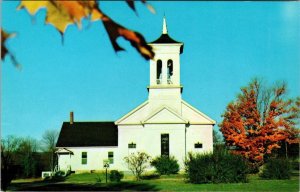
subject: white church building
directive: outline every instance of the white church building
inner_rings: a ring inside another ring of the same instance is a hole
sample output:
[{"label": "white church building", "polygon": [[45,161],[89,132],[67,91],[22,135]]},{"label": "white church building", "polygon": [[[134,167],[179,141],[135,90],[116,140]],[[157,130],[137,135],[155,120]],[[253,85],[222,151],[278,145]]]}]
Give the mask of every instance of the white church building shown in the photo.
[{"label": "white church building", "polygon": [[213,128],[215,121],[186,102],[182,98],[183,87],[180,83],[180,56],[183,52],[183,43],[175,41],[169,36],[165,19],[164,17],[162,34],[158,39],[150,43],[155,53],[155,58],[150,61],[150,83],[148,87],[148,99],[144,102],[119,119],[114,122],[78,122],[74,121],[73,112],[70,113],[70,122],[63,122],[57,144],[58,166],[60,170],[71,170],[76,172],[102,170],[104,165],[105,160],[109,161],[110,169],[115,169],[124,171],[128,170],[127,165],[123,159],[130,154],[140,151],[145,152],[153,158],[162,155],[173,156],[177,159],[181,169],[184,169],[184,161],[189,152],[197,153],[212,152],[213,148]]}]

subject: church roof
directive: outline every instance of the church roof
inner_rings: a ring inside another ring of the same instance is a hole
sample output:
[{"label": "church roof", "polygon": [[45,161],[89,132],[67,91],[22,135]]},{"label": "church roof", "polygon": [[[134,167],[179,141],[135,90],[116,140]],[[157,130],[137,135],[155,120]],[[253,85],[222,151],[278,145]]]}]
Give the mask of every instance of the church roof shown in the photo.
[{"label": "church roof", "polygon": [[159,38],[154,41],[150,42],[150,44],[181,44],[181,42],[176,41],[173,39],[167,34],[162,34]]},{"label": "church roof", "polygon": [[71,125],[70,122],[64,122],[62,126],[56,146],[57,147],[78,147],[101,146],[118,146],[118,130],[116,125],[112,122],[74,122]]},{"label": "church roof", "polygon": [[183,43],[181,42],[179,42],[170,37],[168,34],[167,26],[165,16],[163,19],[163,27],[161,36],[157,39],[149,43],[150,44],[181,44],[180,49],[180,53],[184,52],[183,51]]}]

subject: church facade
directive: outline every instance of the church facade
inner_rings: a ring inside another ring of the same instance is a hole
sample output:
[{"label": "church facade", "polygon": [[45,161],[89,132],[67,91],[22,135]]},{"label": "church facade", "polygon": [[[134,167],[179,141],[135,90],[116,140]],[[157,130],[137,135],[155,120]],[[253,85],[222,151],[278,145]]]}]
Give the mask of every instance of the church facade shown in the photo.
[{"label": "church facade", "polygon": [[189,152],[197,153],[212,152],[213,148],[213,128],[215,121],[186,102],[182,98],[182,94],[183,88],[180,83],[180,56],[183,52],[183,43],[176,41],[169,36],[165,19],[164,17],[162,34],[158,39],[150,43],[155,53],[155,58],[150,61],[150,83],[147,88],[149,93],[147,100],[124,116],[114,122],[78,122],[74,121],[73,113],[70,114],[70,122],[64,122],[61,129],[57,144],[58,166],[60,170],[85,171],[99,170],[103,169],[104,162],[108,161],[110,165],[110,169],[129,170],[123,158],[130,154],[142,151],[154,158],[161,155],[173,156],[177,159],[181,169],[184,169],[184,161]]}]

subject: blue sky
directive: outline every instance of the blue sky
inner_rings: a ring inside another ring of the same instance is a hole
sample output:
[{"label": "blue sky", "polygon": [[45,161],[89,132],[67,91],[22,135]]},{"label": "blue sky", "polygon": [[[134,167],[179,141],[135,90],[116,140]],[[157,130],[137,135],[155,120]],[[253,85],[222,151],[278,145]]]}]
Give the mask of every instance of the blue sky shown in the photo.
[{"label": "blue sky", "polygon": [[[46,129],[60,129],[62,122],[69,120],[69,112],[74,111],[76,121],[114,121],[121,117],[147,99],[147,92],[146,87],[149,83],[149,62],[143,59],[130,44],[122,39],[117,40],[128,51],[115,54],[102,23],[98,22],[92,23],[84,22],[83,29],[79,30],[74,25],[67,28],[63,46],[60,35],[53,26],[44,24],[45,11],[39,11],[35,18],[31,18],[25,10],[15,11],[19,2],[7,1],[2,3],[2,27],[9,32],[17,32],[17,36],[6,43],[22,65],[22,71],[15,68],[8,57],[1,63],[1,126],[2,136],[13,134],[21,136],[31,136],[39,139]],[[184,51],[181,57],[181,82],[184,87],[183,98],[188,102],[215,120],[219,123],[227,104],[235,98],[241,87],[246,85],[253,77],[262,77],[270,83],[283,80],[288,83],[290,97],[300,96],[300,2],[160,2],[149,2],[156,9],[156,14],[152,14],[142,3],[136,2],[138,16],[123,2],[100,2],[101,9],[122,25],[140,32],[144,35],[147,41],[152,41],[160,36],[162,27],[162,18],[165,12],[167,20],[169,35],[175,39],[184,43]]]}]

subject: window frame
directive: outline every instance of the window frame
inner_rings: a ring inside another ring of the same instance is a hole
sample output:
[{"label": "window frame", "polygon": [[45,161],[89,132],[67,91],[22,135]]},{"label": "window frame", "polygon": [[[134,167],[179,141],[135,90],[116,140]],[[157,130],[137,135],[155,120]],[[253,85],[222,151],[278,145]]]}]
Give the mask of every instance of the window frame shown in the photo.
[{"label": "window frame", "polygon": [[109,164],[113,164],[114,162],[114,152],[113,151],[109,151],[108,154],[108,156]]},{"label": "window frame", "polygon": [[81,155],[81,164],[83,165],[87,165],[88,160],[88,156],[87,152],[82,152]]},{"label": "window frame", "polygon": [[169,84],[173,84],[172,79],[174,73],[173,72],[173,60],[171,59],[170,58],[167,62],[167,83]]},{"label": "window frame", "polygon": [[161,136],[161,156],[164,156],[169,157],[170,155],[170,137],[169,133],[162,133]]},{"label": "window frame", "polygon": [[161,84],[162,82],[162,60],[158,59],[160,60],[157,60],[156,65],[156,80],[157,84]]}]

